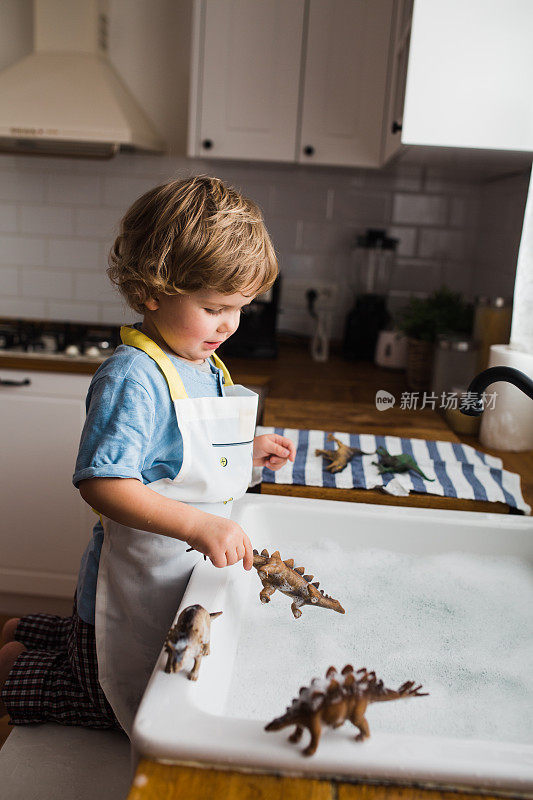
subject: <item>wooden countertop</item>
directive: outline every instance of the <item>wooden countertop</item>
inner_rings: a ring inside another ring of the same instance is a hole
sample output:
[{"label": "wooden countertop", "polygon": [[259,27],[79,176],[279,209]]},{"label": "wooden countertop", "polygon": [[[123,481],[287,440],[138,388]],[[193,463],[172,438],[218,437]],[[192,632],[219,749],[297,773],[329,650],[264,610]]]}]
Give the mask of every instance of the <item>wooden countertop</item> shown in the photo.
[{"label": "wooden countertop", "polygon": [[[533,506],[533,452],[521,453],[496,452],[482,448],[475,437],[457,436],[433,410],[403,411],[399,408],[401,393],[407,390],[403,373],[384,370],[364,362],[346,362],[333,353],[328,363],[312,362],[307,347],[296,341],[283,341],[278,359],[252,360],[223,357],[236,383],[269,385],[262,422],[266,425],[289,427],[345,430],[464,442],[502,458],[505,468],[521,474],[524,498]],[[206,800],[222,797],[228,800],[252,800],[282,797],[286,800],[447,800],[497,800],[492,796],[419,789],[415,787],[382,786],[302,779],[216,769],[162,764],[146,759],[141,759],[127,800],[181,799]],[[412,494],[407,498],[390,497],[377,491],[329,489],[291,486],[281,488],[284,494],[317,497],[332,497],[342,500],[436,507],[434,503],[448,503],[437,507],[458,508],[465,510],[508,512],[506,504],[489,504]],[[12,356],[1,359],[0,366],[17,369],[41,369],[91,374],[99,365],[58,360],[21,359]],[[379,412],[375,406],[375,392],[382,388],[396,397],[395,409]],[[273,493],[272,485],[263,484],[262,492]]]}]

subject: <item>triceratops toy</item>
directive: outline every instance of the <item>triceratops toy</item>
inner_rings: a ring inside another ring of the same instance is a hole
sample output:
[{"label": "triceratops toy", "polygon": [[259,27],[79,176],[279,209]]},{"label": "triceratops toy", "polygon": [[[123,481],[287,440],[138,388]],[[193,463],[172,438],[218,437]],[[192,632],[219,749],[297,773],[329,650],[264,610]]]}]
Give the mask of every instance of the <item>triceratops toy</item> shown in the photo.
[{"label": "triceratops toy", "polygon": [[186,657],[194,657],[194,665],[188,676],[190,680],[197,680],[202,657],[210,654],[210,632],[211,620],[221,615],[222,612],[209,613],[199,603],[187,607],[181,612],[176,623],[169,631],[166,638],[164,648],[168,656],[165,668],[165,673],[178,672],[182,669]]}]

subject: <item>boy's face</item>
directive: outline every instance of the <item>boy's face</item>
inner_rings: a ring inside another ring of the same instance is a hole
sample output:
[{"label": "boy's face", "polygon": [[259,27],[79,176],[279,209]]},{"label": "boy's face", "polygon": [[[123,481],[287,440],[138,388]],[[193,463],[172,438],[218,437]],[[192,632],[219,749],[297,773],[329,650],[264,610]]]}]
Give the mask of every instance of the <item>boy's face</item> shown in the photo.
[{"label": "boy's face", "polygon": [[164,344],[177,355],[194,363],[200,363],[212,354],[220,344],[233,334],[239,325],[241,309],[252,301],[255,295],[245,295],[238,292],[231,295],[222,294],[212,291],[201,291],[188,295],[158,295],[156,299],[150,299],[145,303],[146,309],[142,330],[159,344]]}]

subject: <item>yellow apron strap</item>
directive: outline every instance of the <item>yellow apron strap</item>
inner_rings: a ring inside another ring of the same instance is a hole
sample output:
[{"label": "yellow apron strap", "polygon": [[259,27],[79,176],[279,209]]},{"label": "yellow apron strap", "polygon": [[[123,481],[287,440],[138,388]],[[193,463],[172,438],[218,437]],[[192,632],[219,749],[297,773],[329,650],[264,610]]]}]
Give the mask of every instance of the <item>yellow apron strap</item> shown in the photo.
[{"label": "yellow apron strap", "polygon": [[188,398],[182,379],[170,359],[156,343],[142,332],[130,326],[122,326],[120,330],[121,339],[123,343],[137,348],[148,354],[157,364],[161,370],[167,382],[172,400]]},{"label": "yellow apron strap", "polygon": [[226,386],[233,385],[233,382],[227,368],[219,357],[214,353],[213,353],[212,357],[216,367],[222,369]]}]

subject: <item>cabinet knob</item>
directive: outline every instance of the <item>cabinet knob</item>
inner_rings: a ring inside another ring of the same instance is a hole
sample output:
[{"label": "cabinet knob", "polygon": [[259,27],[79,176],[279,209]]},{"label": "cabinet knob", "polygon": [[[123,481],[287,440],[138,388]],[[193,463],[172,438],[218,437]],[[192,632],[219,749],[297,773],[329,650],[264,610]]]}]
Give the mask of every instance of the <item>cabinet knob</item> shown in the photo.
[{"label": "cabinet knob", "polygon": [[314,155],[315,151],[314,147],[310,145],[308,145],[303,148],[303,152],[306,156],[310,156]]},{"label": "cabinet knob", "polygon": [[206,139],[202,141],[202,147],[205,149],[211,149],[213,146],[213,141],[209,139]]},{"label": "cabinet knob", "polygon": [[392,122],[391,129],[392,134],[395,134],[402,131],[402,124],[397,122],[396,120]]}]

